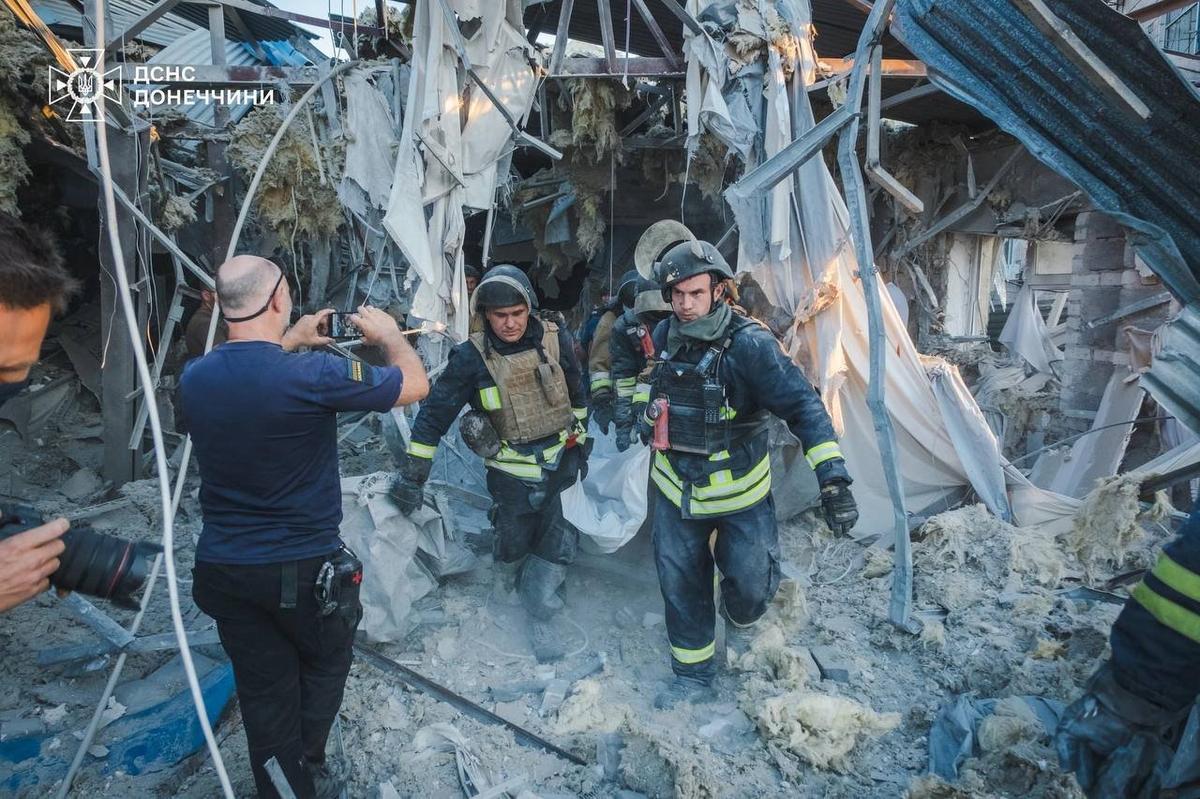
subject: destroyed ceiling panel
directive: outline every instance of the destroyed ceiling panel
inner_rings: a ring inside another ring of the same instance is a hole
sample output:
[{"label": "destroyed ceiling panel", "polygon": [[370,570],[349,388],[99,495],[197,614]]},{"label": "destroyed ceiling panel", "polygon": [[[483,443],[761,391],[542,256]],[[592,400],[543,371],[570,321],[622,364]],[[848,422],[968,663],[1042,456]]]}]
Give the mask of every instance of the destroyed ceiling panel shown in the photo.
[{"label": "destroyed ceiling panel", "polygon": [[[298,35],[313,39],[318,37],[312,33],[284,20],[259,15],[241,8],[239,14],[252,36],[259,41],[286,41]],[[208,25],[208,8],[203,5],[184,2],[175,7],[172,13],[207,29]],[[242,41],[247,39],[228,18],[227,14],[225,29],[227,38]],[[264,6],[274,6],[259,0],[249,0],[257,5]]]},{"label": "destroyed ceiling panel", "polygon": [[[33,0],[32,7],[41,19],[52,28],[81,29],[82,15],[78,7],[68,0]],[[199,27],[196,23],[171,14],[167,14],[149,26],[137,38],[152,45],[164,46]],[[156,4],[148,0],[108,0],[106,5],[110,9],[113,25],[118,31],[126,29]]]},{"label": "destroyed ceiling panel", "polygon": [[[149,59],[147,63],[212,65],[211,38],[207,30],[197,29],[184,36],[180,37]],[[251,66],[263,64],[246,43],[226,40],[226,65],[231,66]],[[201,100],[188,105],[172,107],[195,121],[211,126],[215,125],[216,104]],[[252,108],[250,104],[229,106],[230,119],[236,122]]]},{"label": "destroyed ceiling panel", "polygon": [[[816,32],[815,47],[822,56],[841,57],[853,53],[867,15],[843,0],[813,0],[812,6]],[[623,0],[610,0],[612,27],[617,50],[623,50],[626,37],[626,8],[630,9],[629,49],[633,54],[650,57],[661,57],[662,52],[634,5]],[[575,0],[569,30],[570,39],[596,44],[603,44],[597,0]],[[646,5],[677,53],[682,49],[682,22],[659,0],[646,0]],[[553,35],[563,0],[553,0],[545,3],[527,3],[525,22],[527,27],[533,24],[545,8],[547,17],[542,31]],[[883,40],[885,56],[889,58],[909,58],[909,52],[890,35]]]},{"label": "destroyed ceiling panel", "polygon": [[[158,46],[165,46],[191,31],[208,28],[207,6],[181,3],[138,35],[136,39]],[[299,34],[315,39],[313,34],[288,22],[243,11],[239,14],[253,36],[261,41],[285,41]],[[33,0],[32,5],[35,11],[48,26],[81,29],[82,13],[72,0]],[[114,30],[120,33],[158,4],[153,0],[108,0],[106,6],[110,9]],[[226,20],[226,38],[234,40],[245,40],[238,27]]]},{"label": "destroyed ceiling panel", "polygon": [[1021,141],[1043,163],[1076,183],[1097,207],[1130,227],[1141,256],[1184,302],[1200,299],[1200,181],[1200,149],[1194,145],[1200,125],[1200,104],[1193,89],[1187,85],[1135,22],[1092,0],[1046,0],[1047,6],[1065,22],[1116,77],[1150,110],[1146,119],[1104,89],[1093,71],[1078,67],[1063,43],[1044,34],[1013,4],[982,0],[898,0],[893,30],[931,70],[935,83],[979,110]]}]

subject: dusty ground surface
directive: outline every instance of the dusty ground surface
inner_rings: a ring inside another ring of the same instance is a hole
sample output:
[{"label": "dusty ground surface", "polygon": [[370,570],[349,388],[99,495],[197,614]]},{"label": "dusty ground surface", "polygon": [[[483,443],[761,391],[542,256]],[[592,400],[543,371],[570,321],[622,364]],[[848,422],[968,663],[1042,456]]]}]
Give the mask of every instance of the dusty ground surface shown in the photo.
[{"label": "dusty ground surface", "polygon": [[[489,781],[524,778],[511,795],[611,797],[630,791],[653,797],[827,796],[837,797],[966,796],[1079,797],[1072,780],[1061,775],[1044,732],[1005,704],[953,787],[927,777],[928,735],[941,706],[963,693],[986,699],[1033,695],[1070,702],[1106,651],[1106,635],[1118,606],[1065,597],[1089,573],[1089,585],[1145,565],[1164,530],[1131,541],[1130,552],[1112,560],[1069,540],[1058,542],[1006,526],[975,507],[945,513],[915,532],[916,605],[926,626],[920,636],[900,631],[887,621],[891,554],[831,537],[816,517],[802,516],[780,527],[787,581],[747,652],[733,651],[719,681],[717,703],[662,712],[652,709],[653,695],[669,676],[663,610],[644,534],[614,556],[585,556],[572,572],[560,626],[572,652],[555,673],[566,676],[604,653],[605,670],[571,686],[560,709],[542,716],[540,692],[496,703],[488,689],[545,677],[530,654],[520,611],[493,594],[488,559],[473,573],[451,578],[417,604],[424,620],[402,642],[378,646],[379,651],[573,752],[589,764],[583,767],[517,744],[511,733],[470,719],[360,661],[353,668],[341,714],[343,745],[354,770],[349,796],[375,797],[386,782],[401,796],[454,797],[463,795],[454,754],[422,750],[418,733],[433,724],[450,723],[463,735]],[[39,723],[71,755],[112,665],[109,658],[40,668],[35,653],[48,647],[94,640],[93,634],[52,598],[44,597],[5,616],[0,625],[0,722]],[[98,469],[100,449],[94,399],[83,393],[28,442],[0,421],[0,493],[53,511],[121,496],[102,487],[75,498],[79,469]],[[90,757],[78,785],[77,796],[219,796],[215,772],[202,752],[169,771],[136,777],[99,774],[100,758]],[[145,480],[128,490],[134,501],[91,522],[129,537],[158,537],[157,485]],[[243,737],[235,702],[216,729],[238,796],[253,795]],[[390,466],[376,426],[368,425],[344,444],[343,475],[361,474]],[[177,530],[179,574],[189,576],[198,510],[188,491]],[[129,657],[127,677],[146,676],[173,657],[166,652]],[[149,634],[169,631],[164,591],[154,601],[141,631]],[[846,673],[822,680],[809,652]],[[191,605],[184,583],[184,612],[193,630],[206,625]],[[103,606],[124,625],[132,614]],[[202,647],[199,652],[218,659],[220,648]],[[597,758],[609,751],[607,775]],[[45,796],[45,786],[21,795]]]}]

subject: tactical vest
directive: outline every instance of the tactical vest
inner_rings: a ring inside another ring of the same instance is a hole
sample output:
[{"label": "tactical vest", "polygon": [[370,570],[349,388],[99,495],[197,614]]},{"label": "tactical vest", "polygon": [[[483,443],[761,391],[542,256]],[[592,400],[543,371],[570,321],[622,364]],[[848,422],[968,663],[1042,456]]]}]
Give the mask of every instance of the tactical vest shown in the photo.
[{"label": "tactical vest", "polygon": [[764,428],[767,415],[763,410],[743,416],[728,404],[727,387],[719,375],[720,363],[738,331],[753,322],[735,317],[724,338],[710,346],[697,364],[675,362],[664,356],[655,369],[651,391],[652,398],[666,398],[668,405],[668,437],[670,450],[711,455],[730,449]]},{"label": "tactical vest", "polygon": [[524,444],[557,434],[571,427],[574,421],[569,392],[564,372],[559,362],[560,355],[557,324],[543,321],[544,334],[540,345],[514,354],[502,355],[486,343],[486,332],[472,334],[469,339],[482,356],[485,365],[496,385],[496,395],[489,401],[485,394],[484,408],[502,440],[515,444]]}]

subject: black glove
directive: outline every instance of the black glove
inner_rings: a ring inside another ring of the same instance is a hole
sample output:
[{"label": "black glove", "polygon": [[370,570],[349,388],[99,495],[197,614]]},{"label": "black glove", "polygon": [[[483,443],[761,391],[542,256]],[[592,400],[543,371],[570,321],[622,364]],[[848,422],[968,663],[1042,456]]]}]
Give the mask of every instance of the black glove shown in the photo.
[{"label": "black glove", "polygon": [[648,421],[644,412],[634,416],[635,424],[638,437],[642,444],[649,445],[654,441],[654,422]]},{"label": "black glove", "polygon": [[394,482],[390,490],[390,495],[405,516],[410,516],[419,507],[423,504],[423,486],[403,476],[399,476]]},{"label": "black glove", "polygon": [[602,395],[593,398],[593,402],[591,410],[592,417],[601,432],[607,435],[613,421],[614,413],[611,397],[606,395]]},{"label": "black glove", "polygon": [[848,534],[857,522],[859,516],[857,505],[846,481],[839,479],[834,479],[821,487],[821,500],[825,519],[828,525],[835,534]]},{"label": "black glove", "polygon": [[595,442],[594,438],[588,437],[581,447],[579,474],[579,482],[585,480],[588,473],[588,464]]},{"label": "black glove", "polygon": [[432,459],[407,454],[400,473],[391,488],[390,494],[404,515],[408,516],[423,504],[423,486],[427,480],[432,467]]},{"label": "black glove", "polygon": [[1129,692],[1116,683],[1110,665],[1106,663],[1090,679],[1087,692],[1066,709],[1060,719],[1055,736],[1055,745],[1063,768],[1074,773],[1081,787],[1091,797],[1150,797],[1158,795],[1174,753],[1164,740],[1166,731],[1188,711],[1170,712]]},{"label": "black glove", "polygon": [[615,443],[619,452],[623,452],[629,449],[631,445],[632,432],[632,424],[616,424]]}]

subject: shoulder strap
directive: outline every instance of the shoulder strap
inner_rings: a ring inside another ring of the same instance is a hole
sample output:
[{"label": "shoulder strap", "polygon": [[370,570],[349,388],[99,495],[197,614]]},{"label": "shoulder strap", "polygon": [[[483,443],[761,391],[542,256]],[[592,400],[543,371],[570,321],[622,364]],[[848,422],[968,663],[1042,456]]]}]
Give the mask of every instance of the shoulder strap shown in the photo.
[{"label": "shoulder strap", "polygon": [[547,321],[543,321],[544,331],[541,343],[541,347],[549,361],[559,362],[560,354],[558,328],[557,324]]},{"label": "shoulder strap", "polygon": [[485,355],[485,341],[486,331],[480,331],[475,333],[470,334],[469,339],[470,341],[480,353],[481,355]]}]

